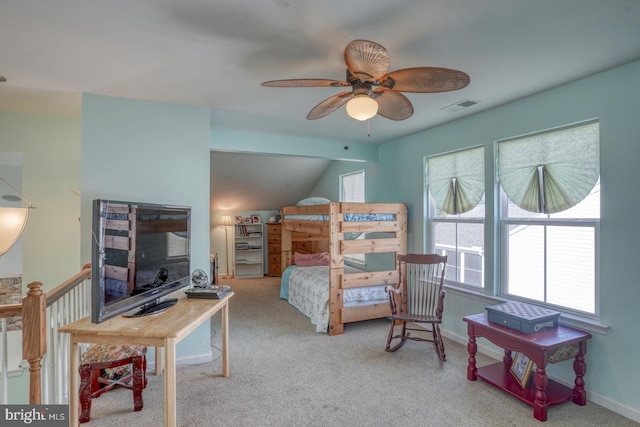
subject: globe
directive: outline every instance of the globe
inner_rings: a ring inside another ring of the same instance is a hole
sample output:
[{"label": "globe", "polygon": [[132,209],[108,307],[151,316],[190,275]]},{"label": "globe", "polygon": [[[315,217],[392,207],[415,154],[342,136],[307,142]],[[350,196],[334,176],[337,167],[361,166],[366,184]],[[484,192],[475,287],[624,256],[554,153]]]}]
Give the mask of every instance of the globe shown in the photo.
[{"label": "globe", "polygon": [[194,287],[201,288],[205,288],[209,285],[208,278],[207,274],[202,270],[200,269],[196,269],[192,274],[191,281]]}]

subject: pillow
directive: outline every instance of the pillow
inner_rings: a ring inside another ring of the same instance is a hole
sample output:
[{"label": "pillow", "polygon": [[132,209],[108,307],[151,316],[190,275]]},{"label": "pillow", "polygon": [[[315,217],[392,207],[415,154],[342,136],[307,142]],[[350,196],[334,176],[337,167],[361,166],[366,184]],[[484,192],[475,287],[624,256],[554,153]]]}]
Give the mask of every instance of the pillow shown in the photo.
[{"label": "pillow", "polygon": [[307,198],[299,201],[296,206],[304,206],[317,205],[326,204],[330,203],[330,200],[325,198],[319,197],[310,197],[312,198]]},{"label": "pillow", "polygon": [[298,266],[329,266],[329,256],[328,252],[317,253],[311,254],[304,254],[296,252],[294,254],[294,263]]}]

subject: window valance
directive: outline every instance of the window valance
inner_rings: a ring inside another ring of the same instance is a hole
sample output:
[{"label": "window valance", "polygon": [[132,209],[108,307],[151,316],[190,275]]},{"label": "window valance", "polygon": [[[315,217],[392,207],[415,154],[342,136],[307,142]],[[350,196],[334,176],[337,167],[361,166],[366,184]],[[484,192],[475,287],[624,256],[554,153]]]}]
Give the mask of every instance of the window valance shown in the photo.
[{"label": "window valance", "polygon": [[573,207],[586,197],[598,181],[599,175],[599,122],[589,123],[505,141],[498,143],[498,176],[500,184],[511,201],[521,208],[531,212],[548,213],[559,212]]},{"label": "window valance", "polygon": [[448,214],[460,214],[470,211],[482,200],[484,193],[484,147],[475,148],[441,155],[428,158],[427,163],[428,186],[437,208]]}]

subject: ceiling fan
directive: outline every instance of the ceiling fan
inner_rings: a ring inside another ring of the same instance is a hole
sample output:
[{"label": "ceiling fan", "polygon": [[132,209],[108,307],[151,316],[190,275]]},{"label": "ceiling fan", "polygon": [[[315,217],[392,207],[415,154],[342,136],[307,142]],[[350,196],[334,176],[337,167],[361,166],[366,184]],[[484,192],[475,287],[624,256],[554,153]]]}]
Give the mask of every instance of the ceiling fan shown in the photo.
[{"label": "ceiling fan", "polygon": [[347,68],[345,81],[311,78],[264,81],[261,86],[275,87],[351,87],[352,91],[341,92],[317,104],[307,115],[307,119],[314,120],[325,116],[346,104],[347,114],[352,118],[363,121],[371,118],[378,114],[386,118],[397,121],[409,118],[415,112],[409,99],[400,92],[424,93],[435,93],[462,89],[469,84],[470,78],[466,73],[452,69],[432,67],[419,67],[402,69],[390,72],[390,59],[387,50],[379,44],[368,40],[353,40],[345,48],[344,57]]}]

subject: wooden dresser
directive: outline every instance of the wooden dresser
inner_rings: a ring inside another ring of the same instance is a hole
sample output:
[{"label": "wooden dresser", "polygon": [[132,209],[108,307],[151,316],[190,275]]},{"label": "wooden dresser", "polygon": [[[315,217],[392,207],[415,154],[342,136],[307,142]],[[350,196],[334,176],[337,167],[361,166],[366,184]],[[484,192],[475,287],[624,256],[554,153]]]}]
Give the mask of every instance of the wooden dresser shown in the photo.
[{"label": "wooden dresser", "polygon": [[[272,277],[282,277],[282,223],[267,223],[268,266],[267,276]],[[305,254],[323,252],[328,251],[328,241],[324,240],[316,241],[303,241],[305,240],[296,241],[297,232],[293,234],[292,253],[296,252]]]},{"label": "wooden dresser", "polygon": [[281,241],[281,223],[267,223],[268,266],[267,276],[272,277],[280,277],[282,274]]}]

